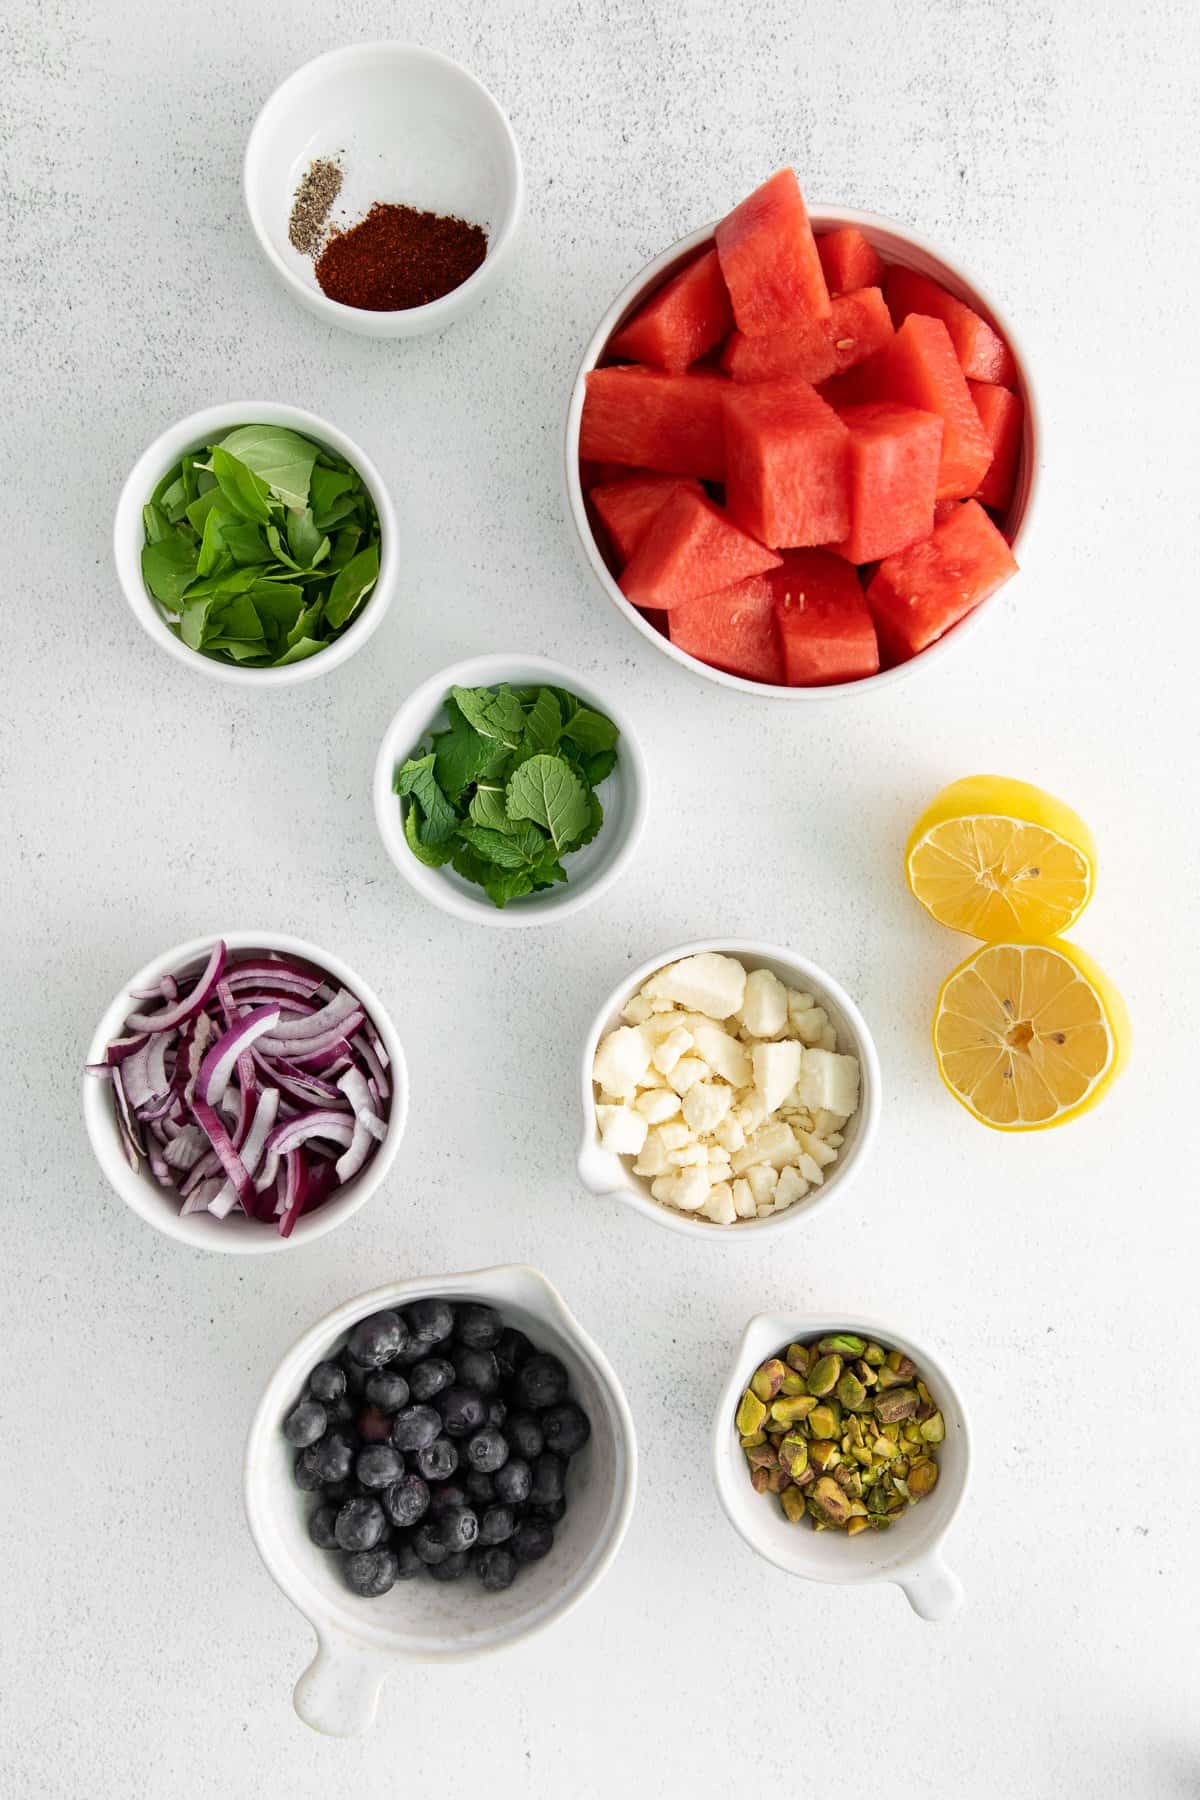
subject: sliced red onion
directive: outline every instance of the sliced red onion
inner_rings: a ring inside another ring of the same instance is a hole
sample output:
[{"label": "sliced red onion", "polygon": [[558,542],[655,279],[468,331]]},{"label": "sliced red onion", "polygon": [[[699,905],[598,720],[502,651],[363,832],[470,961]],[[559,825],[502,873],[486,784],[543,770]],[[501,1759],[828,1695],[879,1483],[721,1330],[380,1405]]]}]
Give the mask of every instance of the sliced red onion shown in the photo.
[{"label": "sliced red onion", "polygon": [[195,1167],[206,1152],[206,1139],[197,1125],[183,1126],[167,1143],[164,1153],[165,1160],[170,1168],[186,1173]]},{"label": "sliced red onion", "polygon": [[336,1171],[339,1182],[343,1184],[351,1180],[362,1168],[374,1147],[376,1140],[363,1119],[359,1118],[355,1122],[350,1146],[336,1162]]},{"label": "sliced red onion", "polygon": [[199,1012],[209,999],[222,975],[227,955],[226,945],[219,939],[211,953],[208,963],[189,994],[155,1014],[131,1013],[126,1021],[126,1030],[143,1031],[160,1031],[173,1028]]},{"label": "sliced red onion", "polygon": [[[284,1052],[293,1062],[307,1069],[327,1067],[342,1058],[349,1060],[351,1054],[349,1038],[356,1026],[355,1022],[361,1022],[364,1015],[360,1012],[351,1015],[349,1032],[337,1026],[317,1039],[290,1042]],[[269,1049],[265,1054],[273,1054]]]},{"label": "sliced red onion", "polygon": [[353,1121],[347,1113],[324,1109],[311,1112],[277,1126],[267,1138],[265,1159],[254,1185],[260,1192],[274,1181],[280,1158],[297,1149],[310,1138],[317,1137],[349,1147],[353,1136]]},{"label": "sliced red onion", "polygon": [[260,1008],[239,1020],[204,1054],[195,1088],[200,1098],[212,1108],[224,1094],[239,1058],[248,1051],[253,1043],[267,1035],[280,1021],[279,1008]]},{"label": "sliced red onion", "polygon": [[385,1072],[388,1060],[382,1045],[371,1032],[361,1032],[353,1040],[353,1048],[360,1057],[376,1087],[380,1101],[386,1101],[390,1094],[390,1085]]},{"label": "sliced red onion", "polygon": [[[239,1155],[251,1180],[260,1168],[268,1136],[275,1124],[280,1097],[278,1089],[266,1088],[259,1094],[252,1121],[244,1142],[239,1149]],[[233,1183],[227,1180],[223,1188],[210,1204],[209,1210],[220,1218],[226,1217],[240,1197]],[[245,1209],[253,1217],[253,1192]]]},{"label": "sliced red onion", "polygon": [[264,1054],[291,1054],[298,1041],[309,1041],[323,1036],[363,1009],[357,999],[345,989],[340,989],[334,999],[318,1011],[305,1017],[283,1021],[262,1045]]},{"label": "sliced red onion", "polygon": [[223,1180],[220,1174],[220,1160],[205,1138],[205,1148],[201,1157],[190,1170],[180,1186],[180,1193],[185,1196],[192,1194],[199,1183],[214,1175]]},{"label": "sliced red onion", "polygon": [[183,1214],[206,1211],[222,1184],[220,1174],[201,1181],[191,1192],[181,1210]]},{"label": "sliced red onion", "polygon": [[111,1065],[119,1064],[142,1048],[146,1040],[146,1033],[137,1033],[113,1040],[108,1046],[106,1052],[106,1062]]},{"label": "sliced red onion", "polygon": [[[378,1141],[382,1141],[386,1134],[385,1122],[375,1114],[369,1085],[359,1069],[352,1067],[339,1077],[337,1085],[345,1094],[354,1110],[356,1122]],[[338,1166],[342,1181],[349,1179]]]},{"label": "sliced red onion", "polygon": [[308,973],[296,966],[269,958],[252,958],[229,968],[224,978],[228,986],[233,989],[257,985],[270,985],[308,997],[318,994],[325,986],[325,977]]},{"label": "sliced red onion", "polygon": [[239,1197],[247,1207],[252,1189],[251,1180],[231,1139],[215,1108],[198,1098],[192,1101],[192,1110],[197,1122],[205,1133],[223,1168],[226,1176],[234,1185]]}]

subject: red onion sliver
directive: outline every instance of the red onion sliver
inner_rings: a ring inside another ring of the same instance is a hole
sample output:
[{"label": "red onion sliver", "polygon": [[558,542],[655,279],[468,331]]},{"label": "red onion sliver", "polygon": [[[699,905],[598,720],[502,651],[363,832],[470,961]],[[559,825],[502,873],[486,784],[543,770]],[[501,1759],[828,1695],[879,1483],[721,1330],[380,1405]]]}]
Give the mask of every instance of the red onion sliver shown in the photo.
[{"label": "red onion sliver", "polygon": [[226,944],[219,939],[212,951],[208,962],[188,996],[154,1014],[131,1013],[126,1021],[126,1030],[143,1031],[159,1031],[174,1028],[200,1011],[212,994],[223,972],[227,955]]}]

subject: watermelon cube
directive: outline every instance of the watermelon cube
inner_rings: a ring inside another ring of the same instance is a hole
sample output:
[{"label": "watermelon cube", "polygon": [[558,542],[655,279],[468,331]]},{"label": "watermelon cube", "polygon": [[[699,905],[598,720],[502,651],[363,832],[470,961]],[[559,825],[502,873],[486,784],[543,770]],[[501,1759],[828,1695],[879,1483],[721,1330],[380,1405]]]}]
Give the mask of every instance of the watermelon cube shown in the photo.
[{"label": "watermelon cube", "polygon": [[1022,444],[1023,407],[1020,398],[1006,388],[969,380],[969,390],[992,447],[992,461],[974,496],[981,504],[999,511],[1006,510],[1012,498]]},{"label": "watermelon cube", "polygon": [[766,336],[813,319],[830,316],[830,300],[815,241],[794,170],[785,167],[738,205],[715,229],[716,248],[738,328],[748,336]]},{"label": "watermelon cube", "polygon": [[588,461],[580,460],[580,479],[582,487],[588,491],[598,486],[627,478],[630,473],[628,466],[613,463]]},{"label": "watermelon cube", "polygon": [[715,248],[707,250],[664,284],[610,340],[606,354],[678,374],[720,342],[733,327],[733,314]]},{"label": "watermelon cube", "polygon": [[787,684],[795,686],[823,685],[859,679],[877,672],[880,665],[875,627],[855,570],[840,558],[824,550],[789,551],[782,568],[769,577],[775,592],[776,620],[780,635]]},{"label": "watermelon cube", "polygon": [[839,415],[850,430],[850,476],[851,522],[848,536],[834,546],[839,555],[856,564],[880,559],[928,536],[932,530],[943,428],[940,416],[886,401],[843,408]]},{"label": "watermelon cube", "polygon": [[770,575],[758,575],[702,597],[668,615],[670,641],[686,653],[711,666],[761,683],[784,684],[785,668],[776,619],[775,593]]},{"label": "watermelon cube", "polygon": [[924,541],[885,559],[867,588],[866,599],[875,622],[882,652],[893,663],[907,660],[928,647],[1007,581],[1018,570],[1009,545],[980,505],[968,499]]},{"label": "watermelon cube", "polygon": [[730,515],[743,529],[770,546],[804,546],[842,540],[850,530],[849,430],[806,382],[793,379],[768,383],[726,385],[724,397],[727,471],[726,497]]},{"label": "watermelon cube", "polygon": [[862,288],[872,288],[880,285],[884,274],[883,260],[858,228],[847,226],[825,233],[817,238],[817,249],[830,295],[835,296]]},{"label": "watermelon cube", "polygon": [[815,384],[856,365],[885,345],[895,333],[881,289],[868,288],[835,297],[831,304],[831,316],[825,320],[811,320],[769,337],[752,338],[739,331],[732,332],[721,358],[721,367],[737,382],[756,382],[794,376]]},{"label": "watermelon cube", "polygon": [[964,502],[958,499],[944,499],[936,501],[934,509],[934,523],[935,527],[956,512]]},{"label": "watermelon cube", "polygon": [[1004,340],[971,308],[953,296],[933,280],[901,266],[890,266],[885,277],[885,293],[897,329],[908,315],[917,314],[941,319],[946,326],[964,374],[970,378],[1006,386],[1014,386],[1018,375],[1014,360]]},{"label": "watermelon cube", "polygon": [[638,607],[672,611],[702,596],[779,565],[780,558],[730,522],[721,509],[690,484],[682,484],[657,513],[620,578],[621,591]]},{"label": "watermelon cube", "polygon": [[592,370],[588,373],[580,432],[580,458],[721,481],[725,467],[722,396],[729,383],[717,373],[671,374],[629,365]]},{"label": "watermelon cube", "polygon": [[973,494],[992,459],[991,446],[972,399],[944,322],[928,316],[913,314],[906,318],[886,348],[860,370],[852,371],[846,380],[861,379],[861,398],[890,401],[939,414],[944,426],[937,498],[960,498]]},{"label": "watermelon cube", "polygon": [[698,494],[702,492],[699,483],[690,478],[647,472],[596,487],[591,491],[590,499],[612,545],[615,555],[622,566],[630,560],[652,522],[667,500],[681,487],[689,487]]}]

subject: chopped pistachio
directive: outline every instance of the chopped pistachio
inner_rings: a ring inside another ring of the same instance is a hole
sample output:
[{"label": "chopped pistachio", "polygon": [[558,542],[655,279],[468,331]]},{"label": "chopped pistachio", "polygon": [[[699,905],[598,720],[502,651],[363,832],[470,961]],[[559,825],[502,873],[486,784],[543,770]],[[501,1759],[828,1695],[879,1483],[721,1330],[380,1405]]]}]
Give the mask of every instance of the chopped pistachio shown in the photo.
[{"label": "chopped pistachio", "polygon": [[787,1370],[785,1365],[779,1358],[772,1358],[763,1363],[756,1371],[749,1384],[750,1390],[761,1401],[766,1403],[772,1400],[779,1391]]},{"label": "chopped pistachio", "polygon": [[802,1490],[794,1485],[783,1490],[780,1499],[782,1508],[789,1521],[793,1523],[799,1523],[806,1515],[806,1503]]},{"label": "chopped pistachio", "polygon": [[736,1422],[739,1432],[746,1436],[758,1431],[767,1415],[767,1409],[763,1402],[748,1388],[743,1395],[737,1411]]},{"label": "chopped pistachio", "polygon": [[821,1339],[815,1348],[823,1355],[835,1353],[845,1357],[854,1358],[862,1355],[866,1348],[865,1340],[853,1334],[843,1334],[831,1335]]},{"label": "chopped pistachio", "polygon": [[835,1353],[829,1353],[821,1356],[808,1372],[808,1386],[811,1393],[823,1397],[832,1393],[841,1374],[843,1365],[841,1356]]},{"label": "chopped pistachio", "polygon": [[916,1391],[910,1387],[898,1387],[879,1393],[874,1398],[874,1415],[885,1424],[895,1423],[911,1417],[915,1414],[918,1402]]},{"label": "chopped pistachio", "polygon": [[810,1364],[810,1356],[808,1350],[800,1344],[790,1344],[787,1349],[783,1358],[792,1370],[802,1375],[806,1374]]},{"label": "chopped pistachio", "polygon": [[910,1496],[916,1500],[926,1497],[933,1489],[937,1482],[939,1472],[937,1464],[931,1459],[924,1459],[913,1464],[908,1479],[908,1488]]}]

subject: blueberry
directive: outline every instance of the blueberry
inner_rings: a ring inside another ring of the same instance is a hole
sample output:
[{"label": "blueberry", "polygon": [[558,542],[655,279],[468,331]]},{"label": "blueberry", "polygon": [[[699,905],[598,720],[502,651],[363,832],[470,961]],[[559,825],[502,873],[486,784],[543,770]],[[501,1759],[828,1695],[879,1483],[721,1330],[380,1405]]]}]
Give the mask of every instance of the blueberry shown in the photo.
[{"label": "blueberry", "polygon": [[464,1479],[464,1487],[469,1501],[479,1506],[490,1505],[496,1498],[495,1484],[492,1475],[476,1469],[471,1469],[466,1472]]},{"label": "blueberry", "polygon": [[348,1350],[343,1352],[341,1366],[347,1382],[347,1394],[352,1400],[363,1396],[367,1379],[371,1371],[355,1362]]},{"label": "blueberry", "polygon": [[323,1499],[336,1508],[340,1506],[344,1500],[359,1492],[358,1485],[350,1480],[344,1480],[337,1482],[323,1484]]},{"label": "blueberry", "polygon": [[487,1405],[482,1395],[468,1388],[453,1386],[442,1393],[438,1398],[438,1407],[445,1432],[452,1437],[465,1437],[478,1430],[486,1421]]},{"label": "blueberry", "polygon": [[402,1542],[395,1548],[394,1553],[397,1566],[397,1579],[404,1580],[413,1578],[422,1572],[425,1566],[410,1542]]},{"label": "blueberry", "polygon": [[382,1505],[375,1499],[351,1498],[346,1501],[337,1513],[335,1524],[335,1534],[338,1545],[347,1552],[358,1552],[374,1549],[386,1535],[387,1521]]},{"label": "blueberry", "polygon": [[408,1338],[407,1328],[397,1312],[386,1310],[360,1321],[352,1331],[347,1346],[349,1356],[362,1367],[377,1368],[390,1361],[402,1349]]},{"label": "blueberry", "polygon": [[468,1346],[456,1346],[451,1356],[458,1384],[462,1387],[472,1389],[485,1396],[496,1393],[500,1385],[500,1376],[498,1364],[494,1355],[490,1350],[483,1350]]},{"label": "blueberry", "polygon": [[428,1481],[442,1482],[452,1475],[458,1467],[459,1457],[457,1447],[446,1436],[439,1436],[430,1444],[422,1447],[416,1454],[416,1466],[421,1475]]},{"label": "blueberry", "polygon": [[434,1357],[430,1357],[412,1366],[409,1377],[412,1400],[419,1402],[427,1402],[453,1383],[455,1376],[454,1367],[449,1361]]},{"label": "blueberry", "polygon": [[432,1566],[445,1560],[449,1552],[448,1548],[443,1542],[435,1522],[427,1521],[418,1526],[411,1541],[414,1551],[425,1565]]},{"label": "blueberry", "polygon": [[459,1579],[465,1574],[469,1564],[469,1559],[465,1550],[449,1553],[442,1562],[428,1566],[428,1572],[431,1578],[440,1582],[447,1582]]},{"label": "blueberry", "polygon": [[508,1416],[508,1408],[504,1401],[499,1399],[493,1399],[489,1401],[486,1421],[488,1425],[503,1428]]},{"label": "blueberry", "polygon": [[502,1546],[488,1548],[476,1556],[474,1565],[476,1574],[484,1590],[488,1592],[502,1592],[511,1585],[517,1573],[517,1560],[511,1551]]},{"label": "blueberry", "polygon": [[456,1334],[462,1344],[478,1350],[490,1350],[502,1335],[502,1320],[496,1310],[487,1304],[463,1304],[458,1310]]},{"label": "blueberry", "polygon": [[454,1331],[455,1317],[453,1308],[444,1300],[436,1298],[424,1298],[414,1302],[404,1309],[404,1320],[412,1336],[427,1346],[431,1347],[449,1338]]},{"label": "blueberry", "polygon": [[500,1469],[509,1457],[509,1447],[501,1431],[495,1426],[485,1426],[468,1439],[466,1446],[466,1460],[473,1469],[487,1473],[492,1473]]},{"label": "blueberry", "polygon": [[464,1486],[457,1481],[448,1480],[435,1485],[431,1491],[430,1504],[430,1517],[436,1517],[445,1511],[464,1507],[469,1504],[469,1497]]},{"label": "blueberry", "polygon": [[392,1421],[386,1414],[377,1407],[369,1406],[360,1411],[356,1419],[356,1428],[360,1437],[367,1443],[386,1443],[391,1435]]},{"label": "blueberry", "polygon": [[589,1439],[591,1429],[588,1417],[579,1406],[572,1402],[567,1402],[548,1409],[541,1421],[547,1447],[562,1456],[569,1458],[578,1452]]},{"label": "blueberry", "polygon": [[429,1488],[419,1474],[409,1472],[402,1479],[388,1487],[382,1495],[383,1508],[391,1522],[398,1527],[405,1528],[416,1524],[428,1510],[430,1502]]},{"label": "blueberry", "polygon": [[348,1436],[340,1431],[329,1433],[306,1453],[311,1467],[321,1482],[336,1482],[345,1480],[350,1473],[354,1452],[354,1448]]},{"label": "blueberry", "polygon": [[512,1539],[512,1552],[519,1563],[529,1563],[539,1560],[549,1553],[554,1541],[553,1525],[541,1519],[524,1519],[517,1528]]},{"label": "blueberry", "polygon": [[355,1593],[365,1597],[378,1597],[388,1592],[396,1580],[398,1572],[396,1558],[389,1550],[372,1549],[352,1554],[346,1558],[344,1569],[347,1583]]},{"label": "blueberry", "polygon": [[368,1489],[379,1489],[388,1487],[399,1481],[403,1475],[405,1466],[402,1455],[390,1444],[377,1444],[361,1451],[356,1459],[355,1474],[360,1483]]},{"label": "blueberry", "polygon": [[403,1409],[396,1415],[392,1430],[392,1440],[396,1448],[406,1452],[417,1451],[429,1446],[442,1431],[442,1421],[438,1412],[426,1405],[412,1405]]},{"label": "blueberry", "polygon": [[506,1541],[512,1536],[516,1526],[516,1520],[512,1508],[506,1505],[494,1505],[487,1508],[480,1519],[478,1540],[481,1545],[493,1545]]},{"label": "blueberry", "polygon": [[330,1426],[344,1426],[354,1420],[356,1413],[356,1406],[346,1394],[341,1397],[324,1403],[327,1416]]},{"label": "blueberry", "polygon": [[317,1507],[310,1516],[308,1523],[309,1535],[312,1542],[325,1550],[336,1547],[337,1541],[334,1527],[337,1516],[337,1507],[326,1504]]},{"label": "blueberry", "polygon": [[477,1514],[468,1506],[446,1509],[437,1519],[436,1527],[449,1553],[468,1550],[478,1537],[479,1523]]},{"label": "blueberry", "polygon": [[294,1459],[293,1470],[294,1481],[301,1490],[311,1492],[317,1491],[324,1485],[322,1476],[312,1467],[313,1447],[298,1454]]},{"label": "blueberry", "polygon": [[544,1436],[540,1422],[529,1413],[516,1413],[509,1415],[504,1427],[506,1439],[515,1454],[532,1462],[544,1449]]},{"label": "blueberry", "polygon": [[283,1431],[287,1441],[297,1448],[306,1448],[316,1443],[325,1433],[328,1421],[325,1407],[317,1401],[303,1400],[297,1404],[287,1416],[283,1425]]},{"label": "blueberry", "polygon": [[566,1398],[569,1377],[563,1364],[551,1354],[538,1352],[527,1359],[518,1371],[515,1380],[516,1393],[523,1405],[539,1410],[557,1405]]},{"label": "blueberry", "polygon": [[314,1399],[327,1403],[339,1400],[345,1395],[347,1387],[346,1371],[337,1362],[327,1361],[314,1366],[309,1378],[309,1390]]},{"label": "blueberry", "polygon": [[497,1499],[508,1506],[519,1506],[528,1500],[533,1484],[533,1472],[529,1462],[519,1457],[512,1457],[495,1475],[494,1482]]},{"label": "blueberry", "polygon": [[408,1402],[410,1393],[409,1384],[403,1376],[397,1372],[388,1370],[378,1370],[369,1376],[365,1385],[365,1396],[373,1407],[386,1414],[395,1413]]},{"label": "blueberry", "polygon": [[503,1380],[510,1380],[517,1370],[532,1353],[533,1347],[525,1334],[513,1327],[506,1327],[493,1347]]},{"label": "blueberry", "polygon": [[561,1500],[564,1494],[566,1465],[563,1459],[551,1451],[545,1451],[535,1461],[533,1467],[533,1482],[529,1497],[530,1503],[536,1506],[552,1505]]},{"label": "blueberry", "polygon": [[546,1503],[530,1503],[527,1509],[526,1516],[547,1522],[552,1525],[558,1523],[565,1515],[567,1508],[565,1496],[554,1502]]}]

